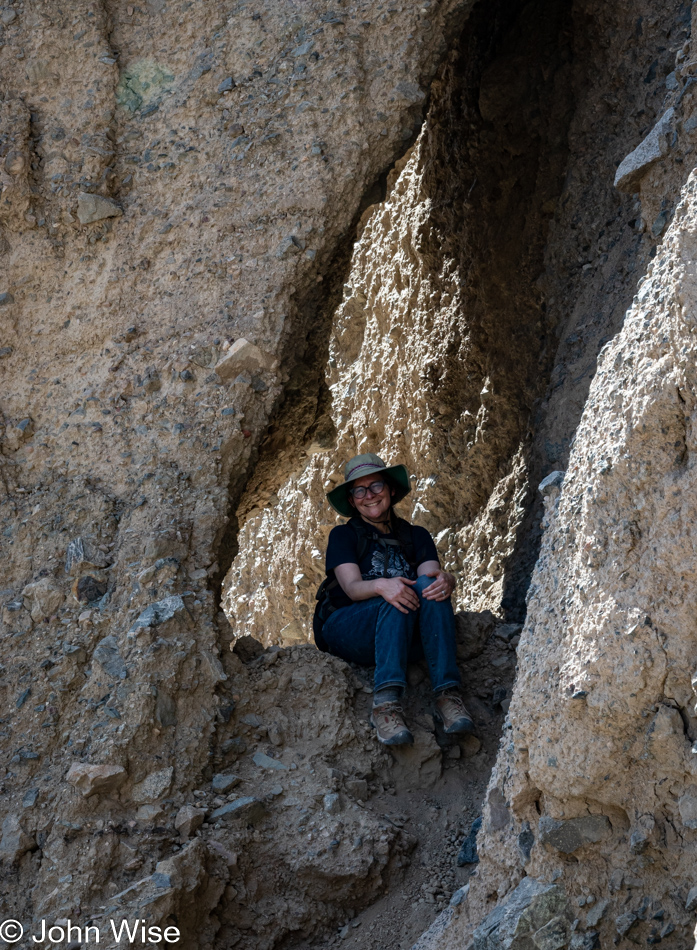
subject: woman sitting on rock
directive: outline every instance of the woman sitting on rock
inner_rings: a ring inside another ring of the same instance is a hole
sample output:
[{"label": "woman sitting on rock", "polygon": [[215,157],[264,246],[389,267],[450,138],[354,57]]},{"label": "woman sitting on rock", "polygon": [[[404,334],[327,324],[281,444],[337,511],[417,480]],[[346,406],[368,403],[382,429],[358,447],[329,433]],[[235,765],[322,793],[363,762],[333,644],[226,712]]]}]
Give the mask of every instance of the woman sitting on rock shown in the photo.
[{"label": "woman sitting on rock", "polygon": [[318,595],[319,622],[315,629],[317,646],[349,662],[375,667],[371,721],[380,742],[389,746],[413,743],[413,737],[404,720],[400,700],[406,686],[407,662],[426,657],[435,698],[434,714],[447,735],[473,732],[473,723],[459,694],[460,676],[456,662],[455,623],[450,598],[455,587],[455,578],[441,569],[433,540],[424,527],[412,525],[397,516],[392,507],[410,492],[410,479],[404,465],[387,466],[376,454],[354,456],[345,466],[345,481],[326,495],[333,509],[351,520],[331,530],[326,559],[327,578]]}]

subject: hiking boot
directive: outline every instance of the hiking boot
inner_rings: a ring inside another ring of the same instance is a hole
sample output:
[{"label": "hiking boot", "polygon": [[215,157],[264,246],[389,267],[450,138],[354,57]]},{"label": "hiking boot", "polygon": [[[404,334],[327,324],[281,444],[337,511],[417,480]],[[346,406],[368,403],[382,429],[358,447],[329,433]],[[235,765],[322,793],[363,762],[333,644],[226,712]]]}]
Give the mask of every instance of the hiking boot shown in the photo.
[{"label": "hiking boot", "polygon": [[473,721],[465,706],[463,701],[457,693],[449,691],[439,695],[435,704],[434,717],[441,725],[446,735],[473,733],[475,729]]},{"label": "hiking boot", "polygon": [[370,724],[376,729],[377,737],[380,743],[391,746],[413,744],[413,736],[404,721],[402,707],[396,702],[386,702],[371,709]]}]

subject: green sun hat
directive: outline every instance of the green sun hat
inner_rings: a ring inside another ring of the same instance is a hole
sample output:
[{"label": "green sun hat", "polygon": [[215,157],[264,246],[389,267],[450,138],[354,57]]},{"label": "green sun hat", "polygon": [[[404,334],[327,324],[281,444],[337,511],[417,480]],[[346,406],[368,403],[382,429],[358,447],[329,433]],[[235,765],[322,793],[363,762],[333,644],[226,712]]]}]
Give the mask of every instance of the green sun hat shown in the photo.
[{"label": "green sun hat", "polygon": [[373,453],[367,453],[352,458],[344,466],[344,483],[334,488],[326,496],[333,509],[345,517],[350,518],[356,513],[349,500],[349,489],[353,481],[366,475],[383,473],[388,477],[395,492],[393,499],[393,504],[399,503],[411,490],[409,475],[405,466],[401,465],[386,466],[383,460]]}]

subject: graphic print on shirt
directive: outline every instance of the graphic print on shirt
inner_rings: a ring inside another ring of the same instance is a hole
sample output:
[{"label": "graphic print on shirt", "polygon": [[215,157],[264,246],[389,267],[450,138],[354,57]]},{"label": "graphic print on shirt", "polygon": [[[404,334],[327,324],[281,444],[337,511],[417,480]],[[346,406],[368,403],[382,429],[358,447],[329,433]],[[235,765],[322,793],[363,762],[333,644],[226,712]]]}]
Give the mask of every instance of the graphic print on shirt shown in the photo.
[{"label": "graphic print on shirt", "polygon": [[[415,579],[415,572],[398,548],[391,546],[388,549],[388,559],[387,576],[391,578],[401,576],[411,579]],[[382,548],[376,547],[373,552],[371,560],[370,571],[362,575],[363,580],[369,580],[385,576],[384,571],[384,559],[385,553]]]}]

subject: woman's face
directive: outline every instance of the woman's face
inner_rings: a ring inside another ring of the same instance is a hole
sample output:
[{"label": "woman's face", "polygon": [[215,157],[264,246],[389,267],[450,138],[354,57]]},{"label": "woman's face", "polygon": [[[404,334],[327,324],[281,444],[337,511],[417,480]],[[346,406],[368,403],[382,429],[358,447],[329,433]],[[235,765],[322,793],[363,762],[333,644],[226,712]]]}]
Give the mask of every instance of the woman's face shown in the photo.
[{"label": "woman's face", "polygon": [[[350,502],[364,519],[368,521],[379,522],[384,521],[391,504],[391,498],[395,491],[384,479],[382,473],[363,476],[354,482],[351,488],[364,487],[368,490],[362,499],[356,499],[349,493]],[[380,494],[373,494],[368,488],[376,482],[383,482],[384,486]]]}]

